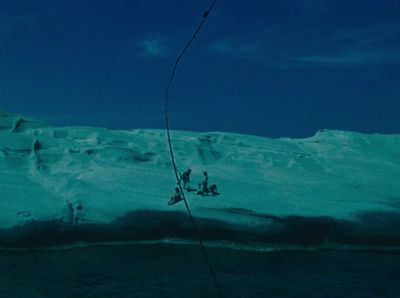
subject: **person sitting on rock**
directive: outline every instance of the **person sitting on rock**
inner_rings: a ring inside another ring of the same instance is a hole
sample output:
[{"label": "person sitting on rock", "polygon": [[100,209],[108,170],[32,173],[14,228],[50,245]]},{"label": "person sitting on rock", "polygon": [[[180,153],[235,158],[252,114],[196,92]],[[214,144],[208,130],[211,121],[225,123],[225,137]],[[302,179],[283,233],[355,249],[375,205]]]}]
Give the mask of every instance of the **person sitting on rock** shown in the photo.
[{"label": "person sitting on rock", "polygon": [[198,189],[197,194],[206,196],[209,195],[218,195],[217,184],[213,184],[208,187],[208,174],[205,170],[205,172],[203,172],[204,177],[202,182],[198,184]]},{"label": "person sitting on rock", "polygon": [[216,184],[212,184],[209,188],[209,190],[211,193],[211,194],[215,195],[219,194],[217,190],[217,186]]},{"label": "person sitting on rock", "polygon": [[183,200],[179,187],[176,187],[175,190],[175,194],[173,195],[168,203],[168,206],[172,205],[182,200]]}]

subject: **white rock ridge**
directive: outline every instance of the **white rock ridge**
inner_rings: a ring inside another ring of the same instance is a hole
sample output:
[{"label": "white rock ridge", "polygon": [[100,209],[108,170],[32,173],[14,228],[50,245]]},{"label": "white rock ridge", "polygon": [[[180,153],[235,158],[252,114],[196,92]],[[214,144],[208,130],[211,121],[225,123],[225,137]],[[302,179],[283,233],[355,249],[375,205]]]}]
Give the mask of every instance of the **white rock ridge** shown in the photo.
[{"label": "white rock ridge", "polygon": [[[183,170],[190,167],[193,173],[191,179],[193,188],[202,180],[202,171],[208,171],[211,183],[216,183],[221,194],[216,197],[203,197],[192,192],[185,194],[205,238],[220,240],[269,242],[318,243],[329,241],[345,243],[356,241],[360,243],[400,245],[400,135],[371,135],[340,131],[321,130],[313,137],[302,139],[279,138],[274,139],[220,132],[202,133],[172,131],[172,137],[178,166]],[[40,244],[86,240],[90,241],[103,240],[147,239],[169,237],[193,238],[184,203],[166,206],[175,186],[164,130],[134,130],[120,131],[89,127],[51,127],[41,122],[0,111],[0,245]]]}]

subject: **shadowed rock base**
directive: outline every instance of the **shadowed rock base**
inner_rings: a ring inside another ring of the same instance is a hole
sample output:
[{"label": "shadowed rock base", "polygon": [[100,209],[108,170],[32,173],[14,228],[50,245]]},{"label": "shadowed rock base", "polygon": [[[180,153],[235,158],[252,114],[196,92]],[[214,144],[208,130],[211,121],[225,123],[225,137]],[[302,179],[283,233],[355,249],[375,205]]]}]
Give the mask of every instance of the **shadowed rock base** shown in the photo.
[{"label": "shadowed rock base", "polygon": [[[274,245],[275,247],[293,245],[320,248],[335,248],[335,245],[345,245],[391,247],[400,246],[400,214],[388,213],[366,213],[361,215],[359,222],[340,221],[327,217],[310,217],[290,216],[281,218],[264,214],[256,214],[257,220],[254,225],[235,225],[221,221],[202,218],[196,218],[202,239],[215,242],[227,242],[257,246],[262,245]],[[179,212],[160,212],[140,210],[128,214],[107,225],[95,224],[86,224],[72,225],[57,221],[32,221],[20,226],[9,229],[0,230],[0,246],[4,247],[21,248],[42,247],[86,242],[91,243],[100,242],[171,239],[180,240],[196,240],[197,236],[193,232],[192,226],[187,214]]]}]

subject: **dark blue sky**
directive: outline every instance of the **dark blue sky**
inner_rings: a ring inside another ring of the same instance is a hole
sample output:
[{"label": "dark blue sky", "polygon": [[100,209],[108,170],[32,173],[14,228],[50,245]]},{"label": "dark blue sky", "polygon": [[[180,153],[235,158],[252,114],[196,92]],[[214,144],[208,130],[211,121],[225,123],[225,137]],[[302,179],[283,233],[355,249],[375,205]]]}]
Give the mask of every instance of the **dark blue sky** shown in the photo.
[{"label": "dark blue sky", "polygon": [[[205,27],[180,66],[171,94],[171,126],[176,129],[210,131],[230,131],[274,137],[283,136],[299,137],[313,135],[319,128],[324,128],[384,133],[400,133],[400,0],[372,1],[309,0],[255,1],[219,0]],[[56,125],[72,125],[79,124],[120,128],[163,128],[163,94],[170,72],[177,55],[201,19],[202,12],[209,5],[209,1],[170,0],[166,1],[98,0],[0,0],[0,108],[40,118]]]}]

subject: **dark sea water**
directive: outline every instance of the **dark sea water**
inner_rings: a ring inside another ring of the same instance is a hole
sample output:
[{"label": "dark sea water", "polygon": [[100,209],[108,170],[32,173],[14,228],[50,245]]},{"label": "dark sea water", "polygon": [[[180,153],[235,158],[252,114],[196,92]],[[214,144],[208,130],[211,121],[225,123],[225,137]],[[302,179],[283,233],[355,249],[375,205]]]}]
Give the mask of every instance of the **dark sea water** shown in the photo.
[{"label": "dark sea water", "polygon": [[[157,244],[104,245],[100,246],[16,251],[4,250],[0,252],[0,297],[151,297],[217,297],[214,285],[199,248],[195,245]],[[209,247],[208,252],[216,271],[225,297],[400,297],[400,250],[323,250],[317,251],[297,250],[275,251],[251,251]]]}]

